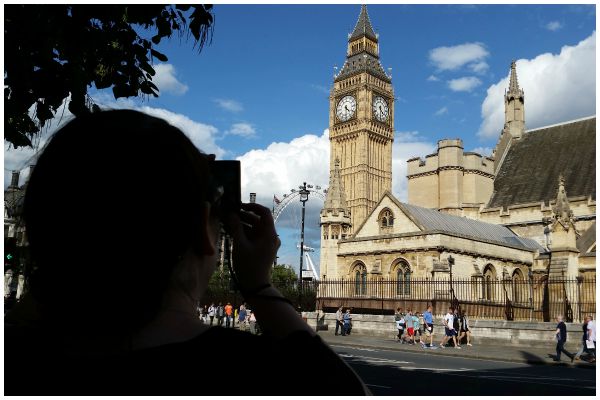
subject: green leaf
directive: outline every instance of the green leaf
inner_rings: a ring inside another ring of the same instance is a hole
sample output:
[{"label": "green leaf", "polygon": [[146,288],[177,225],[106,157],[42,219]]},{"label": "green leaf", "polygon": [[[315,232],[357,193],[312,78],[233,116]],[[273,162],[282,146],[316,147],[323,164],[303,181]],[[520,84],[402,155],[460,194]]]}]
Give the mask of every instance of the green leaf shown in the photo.
[{"label": "green leaf", "polygon": [[153,49],[151,49],[151,55],[156,58],[160,61],[163,62],[167,62],[168,60],[167,56]]}]

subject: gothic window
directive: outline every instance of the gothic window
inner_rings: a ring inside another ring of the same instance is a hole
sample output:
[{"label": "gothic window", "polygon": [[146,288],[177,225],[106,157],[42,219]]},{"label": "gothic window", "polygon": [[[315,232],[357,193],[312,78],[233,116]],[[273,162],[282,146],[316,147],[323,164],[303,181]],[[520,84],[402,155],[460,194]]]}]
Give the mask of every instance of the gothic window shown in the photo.
[{"label": "gothic window", "polygon": [[363,263],[358,263],[354,268],[355,293],[355,295],[366,295],[366,281],[367,273],[366,268]]},{"label": "gothic window", "polygon": [[489,263],[484,269],[483,277],[482,288],[483,299],[492,301],[493,297],[493,282],[496,278],[495,271],[494,267]]},{"label": "gothic window", "polygon": [[397,282],[396,287],[396,295],[410,295],[411,283],[411,272],[410,267],[406,261],[401,260],[394,266],[395,273],[395,277]]},{"label": "gothic window", "polygon": [[380,228],[386,229],[387,228],[393,227],[394,221],[394,216],[392,212],[387,207],[380,212],[378,219],[379,224]]},{"label": "gothic window", "polygon": [[524,276],[520,269],[516,269],[513,273],[512,277],[513,289],[513,297],[514,297],[513,301],[517,303],[522,303],[525,299],[524,295],[525,293],[524,280]]}]

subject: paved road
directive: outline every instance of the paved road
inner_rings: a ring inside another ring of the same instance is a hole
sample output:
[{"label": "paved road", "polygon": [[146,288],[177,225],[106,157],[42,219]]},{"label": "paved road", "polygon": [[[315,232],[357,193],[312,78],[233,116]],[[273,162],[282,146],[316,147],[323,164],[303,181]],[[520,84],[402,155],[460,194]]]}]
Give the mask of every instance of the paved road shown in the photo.
[{"label": "paved road", "polygon": [[422,353],[411,353],[389,350],[368,349],[343,345],[330,345],[343,359],[351,365],[375,395],[453,395],[595,395],[595,369],[573,367],[567,364],[547,365],[531,365],[520,363],[471,359],[467,358],[438,355],[429,355],[425,352],[455,352],[460,350],[451,348],[426,350]]}]

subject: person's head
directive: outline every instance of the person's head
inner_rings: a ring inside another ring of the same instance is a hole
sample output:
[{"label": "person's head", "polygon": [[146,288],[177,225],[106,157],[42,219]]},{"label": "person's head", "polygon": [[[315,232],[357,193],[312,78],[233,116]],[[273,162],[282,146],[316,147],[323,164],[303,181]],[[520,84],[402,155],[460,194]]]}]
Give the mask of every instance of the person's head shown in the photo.
[{"label": "person's head", "polygon": [[562,314],[558,314],[556,317],[556,320],[559,322],[563,321],[563,316]]},{"label": "person's head", "polygon": [[427,309],[427,311],[431,313],[432,311],[432,306],[428,306]]},{"label": "person's head", "polygon": [[396,312],[400,312],[401,310],[401,309],[399,306],[396,310]]},{"label": "person's head", "polygon": [[588,317],[589,321],[593,321],[594,320],[593,315],[588,315]]},{"label": "person's head", "polygon": [[36,268],[31,277],[31,292],[42,308],[42,312],[51,320],[61,319],[78,325],[132,332],[150,322],[158,313],[166,298],[172,295],[189,297],[194,303],[198,301],[216,265],[216,244],[219,226],[215,206],[218,192],[212,183],[210,174],[213,157],[202,154],[181,131],[161,119],[131,110],[116,110],[91,113],[73,119],[55,133],[39,158],[27,185],[24,208],[27,233]]},{"label": "person's head", "polygon": [[454,311],[453,307],[449,307],[448,310],[448,312],[452,314]]},{"label": "person's head", "polygon": [[222,307],[223,306],[221,302],[219,302],[219,307]]},{"label": "person's head", "polygon": [[343,311],[343,306],[339,306],[339,311]]}]

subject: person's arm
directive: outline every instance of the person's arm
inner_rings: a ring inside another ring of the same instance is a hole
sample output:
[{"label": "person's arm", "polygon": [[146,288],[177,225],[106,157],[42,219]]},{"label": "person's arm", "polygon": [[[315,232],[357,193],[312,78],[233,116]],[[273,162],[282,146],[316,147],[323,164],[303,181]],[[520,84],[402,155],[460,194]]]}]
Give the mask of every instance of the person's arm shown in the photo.
[{"label": "person's arm", "polygon": [[277,235],[271,213],[268,209],[256,203],[242,205],[242,210],[239,215],[231,215],[228,222],[229,233],[233,236],[233,267],[240,286],[246,300],[253,305],[257,316],[264,331],[275,337],[284,337],[296,331],[308,331],[312,336],[316,334],[300,316],[291,304],[281,300],[283,296],[275,287],[271,286],[271,267],[275,259],[276,253],[281,243]]}]

